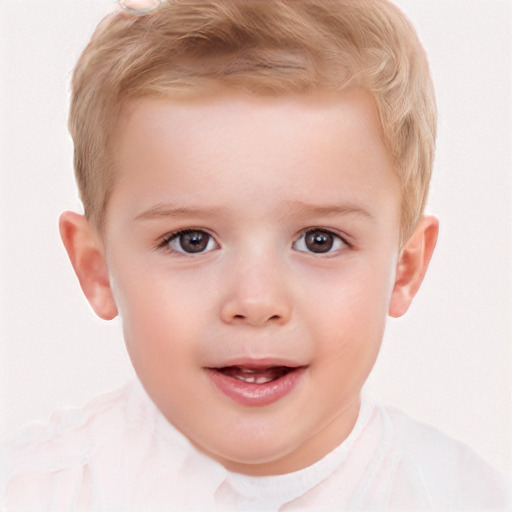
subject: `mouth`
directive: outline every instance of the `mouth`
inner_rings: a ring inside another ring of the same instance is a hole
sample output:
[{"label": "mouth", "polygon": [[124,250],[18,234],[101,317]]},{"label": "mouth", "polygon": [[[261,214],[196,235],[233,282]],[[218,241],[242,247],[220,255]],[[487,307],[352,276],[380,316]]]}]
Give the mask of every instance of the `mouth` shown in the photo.
[{"label": "mouth", "polygon": [[274,381],[297,369],[297,367],[279,366],[274,366],[263,368],[255,368],[239,366],[229,366],[225,367],[217,368],[212,369],[218,371],[226,376],[248,383],[255,384],[263,384]]},{"label": "mouth", "polygon": [[215,389],[236,403],[246,406],[264,406],[275,402],[290,394],[301,381],[307,367],[303,366],[269,365],[265,366],[246,364],[206,368],[209,377]]}]

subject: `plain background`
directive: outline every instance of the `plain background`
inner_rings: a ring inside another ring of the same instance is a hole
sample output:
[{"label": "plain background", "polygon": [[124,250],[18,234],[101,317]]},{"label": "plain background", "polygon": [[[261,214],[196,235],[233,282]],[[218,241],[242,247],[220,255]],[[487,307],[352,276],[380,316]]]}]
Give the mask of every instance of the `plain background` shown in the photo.
[{"label": "plain background", "polygon": [[[441,219],[439,243],[424,284],[407,316],[389,321],[383,349],[368,386],[384,403],[392,404],[466,442],[505,471],[511,470],[511,145],[511,3],[501,0],[396,0],[412,20],[429,55],[437,91],[440,116],[438,146],[429,210]],[[2,438],[30,420],[45,419],[58,407],[82,405],[97,394],[120,385],[133,374],[123,346],[119,321],[103,322],[94,317],[80,291],[58,236],[57,217],[65,209],[81,210],[72,173],[72,144],[66,129],[70,74],[79,54],[100,18],[115,6],[114,0],[0,0],[0,216],[0,251],[1,275],[0,302]]]}]

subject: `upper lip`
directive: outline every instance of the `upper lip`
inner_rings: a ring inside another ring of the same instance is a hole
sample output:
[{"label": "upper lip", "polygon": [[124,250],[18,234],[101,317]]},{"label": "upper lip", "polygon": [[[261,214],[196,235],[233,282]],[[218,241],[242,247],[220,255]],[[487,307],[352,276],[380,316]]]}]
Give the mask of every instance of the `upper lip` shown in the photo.
[{"label": "upper lip", "polygon": [[232,367],[238,367],[259,370],[274,367],[282,367],[297,368],[305,366],[305,364],[286,358],[267,357],[259,358],[237,357],[239,358],[228,359],[224,361],[206,366],[206,368],[212,369]]}]

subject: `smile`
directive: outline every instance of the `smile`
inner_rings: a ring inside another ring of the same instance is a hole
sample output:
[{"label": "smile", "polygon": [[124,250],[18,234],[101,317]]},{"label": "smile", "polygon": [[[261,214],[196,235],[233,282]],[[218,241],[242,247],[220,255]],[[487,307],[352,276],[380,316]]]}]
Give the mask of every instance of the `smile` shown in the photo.
[{"label": "smile", "polygon": [[293,391],[304,375],[306,367],[302,366],[293,367],[280,365],[263,367],[240,366],[236,365],[214,368],[207,368],[207,373],[216,390],[237,403],[246,406],[262,406],[269,405],[285,397]]}]

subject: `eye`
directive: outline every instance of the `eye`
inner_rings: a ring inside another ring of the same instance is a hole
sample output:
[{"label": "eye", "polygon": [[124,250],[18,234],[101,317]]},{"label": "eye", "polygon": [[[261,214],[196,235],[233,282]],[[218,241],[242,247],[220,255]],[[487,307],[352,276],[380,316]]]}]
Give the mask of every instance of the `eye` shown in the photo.
[{"label": "eye", "polygon": [[194,254],[207,252],[218,248],[219,246],[211,235],[203,230],[187,229],[171,234],[163,241],[162,246],[167,247],[173,251],[181,253]]},{"label": "eye", "polygon": [[296,241],[293,246],[294,249],[303,252],[309,252],[318,254],[322,254],[336,252],[348,244],[334,233],[325,229],[315,228],[316,229],[311,229],[303,233]]}]

